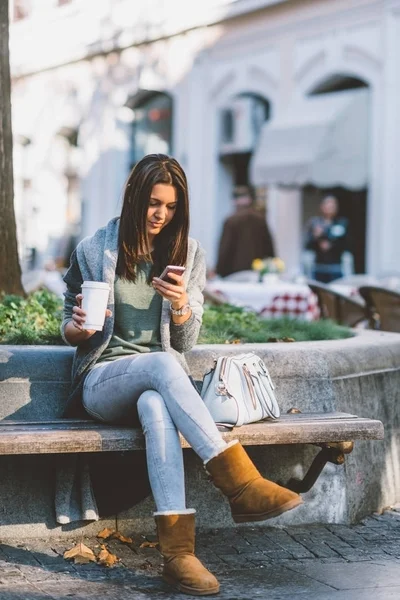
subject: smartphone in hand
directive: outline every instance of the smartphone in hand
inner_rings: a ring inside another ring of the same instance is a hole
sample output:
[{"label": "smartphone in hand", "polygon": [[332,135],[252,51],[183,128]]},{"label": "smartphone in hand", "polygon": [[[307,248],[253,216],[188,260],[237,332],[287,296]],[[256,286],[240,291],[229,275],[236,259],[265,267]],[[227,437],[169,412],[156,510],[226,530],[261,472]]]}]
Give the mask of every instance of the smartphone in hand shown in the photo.
[{"label": "smartphone in hand", "polygon": [[163,280],[173,284],[176,283],[175,280],[170,279],[168,276],[169,273],[174,273],[182,276],[185,271],[185,267],[181,266],[171,265],[167,265],[160,276],[160,279],[164,279]]}]

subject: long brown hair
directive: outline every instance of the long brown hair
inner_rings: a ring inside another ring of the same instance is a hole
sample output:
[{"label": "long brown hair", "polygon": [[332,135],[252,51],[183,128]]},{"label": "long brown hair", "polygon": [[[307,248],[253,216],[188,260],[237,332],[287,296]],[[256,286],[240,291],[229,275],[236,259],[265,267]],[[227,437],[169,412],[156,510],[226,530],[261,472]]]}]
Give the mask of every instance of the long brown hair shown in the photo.
[{"label": "long brown hair", "polygon": [[[188,188],[186,176],[181,166],[175,159],[162,154],[149,154],[139,161],[132,170],[125,186],[120,222],[119,235],[119,251],[116,272],[119,276],[134,282],[136,278],[136,267],[139,261],[143,259],[153,263],[149,278],[149,283],[153,276],[160,275],[163,269],[169,264],[184,266],[187,258],[189,223],[189,205]],[[169,184],[175,187],[177,194],[177,205],[175,214],[171,220],[154,239],[154,250],[151,255],[149,251],[147,228],[147,213],[152,189],[157,184]]]}]

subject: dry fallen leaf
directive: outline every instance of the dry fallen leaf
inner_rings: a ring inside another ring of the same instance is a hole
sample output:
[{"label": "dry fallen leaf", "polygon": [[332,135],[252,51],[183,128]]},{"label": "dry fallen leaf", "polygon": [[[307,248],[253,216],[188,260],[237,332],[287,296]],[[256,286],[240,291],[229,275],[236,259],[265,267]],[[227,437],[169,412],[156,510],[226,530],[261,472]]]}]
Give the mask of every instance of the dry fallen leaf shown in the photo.
[{"label": "dry fallen leaf", "polygon": [[112,532],[111,539],[117,539],[123,543],[125,543],[129,544],[133,542],[133,540],[131,537],[127,537],[123,535],[118,531]]},{"label": "dry fallen leaf", "polygon": [[107,549],[103,543],[101,546],[101,550],[98,556],[98,562],[102,565],[106,567],[113,567],[118,561],[119,560],[115,554],[110,553]]},{"label": "dry fallen leaf", "polygon": [[101,539],[107,539],[112,535],[117,532],[114,530],[107,528],[105,528],[99,532],[96,536],[97,537]]},{"label": "dry fallen leaf", "polygon": [[225,344],[241,344],[242,342],[242,340],[240,339],[236,339],[232,340],[227,340],[226,339]]},{"label": "dry fallen leaf", "polygon": [[128,537],[125,536],[118,531],[112,530],[108,528],[105,528],[97,534],[96,538],[97,537],[104,540],[111,539],[117,539],[122,542],[125,543],[131,543],[133,542],[132,538]]},{"label": "dry fallen leaf", "polygon": [[91,561],[96,562],[96,558],[92,550],[81,542],[69,550],[65,551],[63,555],[64,559],[74,559],[74,564],[86,564]]},{"label": "dry fallen leaf", "polygon": [[147,547],[152,548],[156,548],[158,545],[158,541],[152,542],[148,541],[144,541],[141,545],[140,543],[140,548],[144,548]]}]

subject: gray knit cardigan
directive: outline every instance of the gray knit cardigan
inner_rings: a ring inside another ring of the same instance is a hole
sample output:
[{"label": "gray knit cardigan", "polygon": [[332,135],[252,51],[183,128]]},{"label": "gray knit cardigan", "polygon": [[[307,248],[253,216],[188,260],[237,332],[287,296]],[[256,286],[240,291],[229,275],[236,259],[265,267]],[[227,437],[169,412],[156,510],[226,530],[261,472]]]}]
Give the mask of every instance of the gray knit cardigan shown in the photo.
[{"label": "gray knit cardigan", "polygon": [[[88,417],[83,408],[81,401],[82,386],[85,378],[111,340],[114,327],[114,283],[118,252],[119,218],[114,218],[104,227],[98,230],[93,236],[83,239],[71,256],[71,265],[64,277],[67,287],[65,294],[64,315],[61,330],[64,341],[68,344],[64,332],[66,324],[72,320],[72,310],[76,303],[76,295],[81,292],[81,283],[86,280],[106,282],[110,284],[108,307],[112,312],[112,317],[106,319],[103,331],[97,332],[88,340],[77,347],[74,358],[72,370],[72,384],[71,391],[64,414],[65,417]],[[183,325],[175,325],[171,319],[168,301],[163,300],[161,313],[160,328],[162,350],[174,354],[187,373],[190,373],[183,353],[189,351],[196,343],[201,326],[203,311],[203,296],[202,291],[205,285],[205,276],[206,272],[204,251],[196,240],[189,238],[188,252],[184,277],[192,313],[191,317]]]}]

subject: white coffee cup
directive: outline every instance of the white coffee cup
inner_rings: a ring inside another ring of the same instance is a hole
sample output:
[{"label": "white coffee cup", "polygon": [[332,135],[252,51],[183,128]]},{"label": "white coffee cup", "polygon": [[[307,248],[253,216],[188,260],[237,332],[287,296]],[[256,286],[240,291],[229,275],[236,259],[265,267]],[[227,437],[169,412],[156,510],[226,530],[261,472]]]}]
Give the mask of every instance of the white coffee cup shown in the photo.
[{"label": "white coffee cup", "polygon": [[86,313],[86,320],[83,325],[83,329],[101,331],[103,328],[108,301],[110,288],[109,284],[104,282],[90,281],[84,281],[82,285],[82,293],[83,297],[82,302],[82,308]]}]

